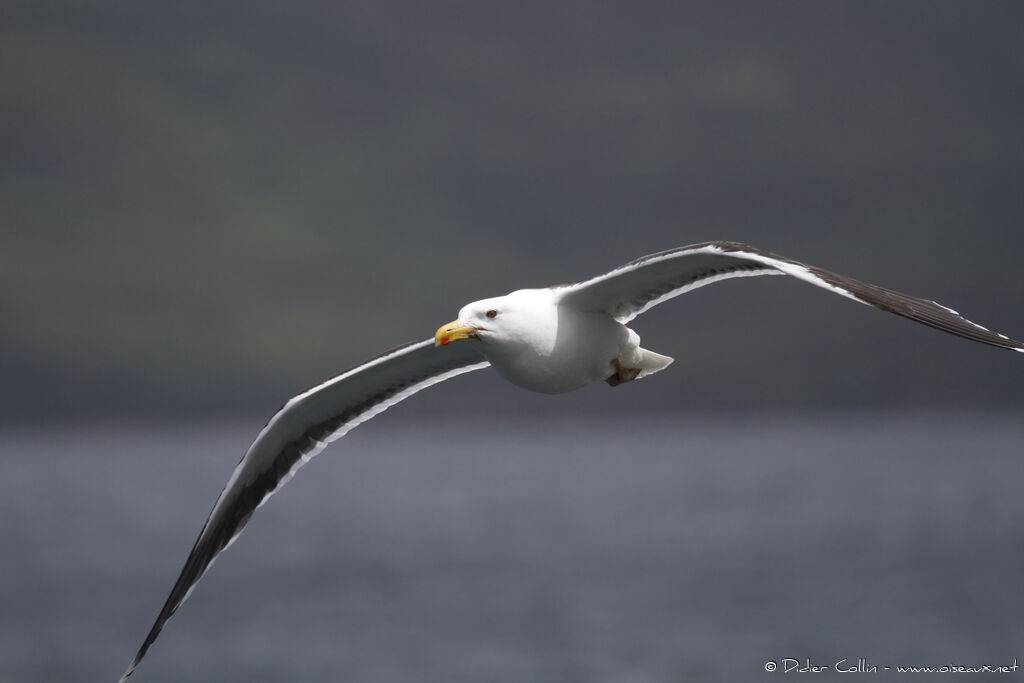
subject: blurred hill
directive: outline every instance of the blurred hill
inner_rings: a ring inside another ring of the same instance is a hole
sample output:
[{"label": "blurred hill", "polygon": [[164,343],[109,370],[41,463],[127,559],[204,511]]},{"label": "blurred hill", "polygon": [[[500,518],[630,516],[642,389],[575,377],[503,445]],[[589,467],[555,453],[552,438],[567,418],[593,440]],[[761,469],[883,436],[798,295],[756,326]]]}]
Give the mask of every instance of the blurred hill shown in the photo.
[{"label": "blurred hill", "polygon": [[[943,302],[1011,336],[1024,337],[1024,46],[1019,37],[1024,11],[1020,3],[730,2],[707,4],[388,2],[319,3],[221,2],[135,3],[7,0],[0,27],[0,414],[5,420],[268,413],[292,394],[392,345],[428,336],[466,301],[523,287],[582,279],[645,253],[708,239],[743,240],[831,269]],[[793,284],[769,280],[718,285],[657,310],[635,324],[649,347],[679,358],[672,380],[650,381],[643,392],[584,392],[580,407],[642,405],[674,409],[971,406],[1018,408],[1024,403],[1024,365],[1019,357],[971,345]],[[459,379],[460,409],[549,408],[492,378]]]}]

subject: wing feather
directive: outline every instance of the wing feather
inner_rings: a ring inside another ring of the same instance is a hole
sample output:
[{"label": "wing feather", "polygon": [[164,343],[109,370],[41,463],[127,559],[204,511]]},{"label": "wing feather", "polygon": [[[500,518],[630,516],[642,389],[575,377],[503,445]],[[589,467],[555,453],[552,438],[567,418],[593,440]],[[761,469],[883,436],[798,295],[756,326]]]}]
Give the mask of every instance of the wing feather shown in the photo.
[{"label": "wing feather", "polygon": [[597,277],[575,284],[557,288],[562,303],[586,310],[602,310],[624,323],[660,303],[708,284],[731,278],[767,275],[788,275],[862,303],[971,340],[1024,353],[1024,343],[995,332],[968,320],[955,311],[938,303],[904,294],[799,262],[749,245],[732,242],[706,242],[644,256]]},{"label": "wing feather", "polygon": [[188,597],[196,584],[218,555],[236,539],[256,509],[285,484],[301,466],[354,427],[420,390],[463,373],[486,367],[488,362],[469,344],[435,349],[433,338],[398,347],[347,371],[289,400],[261,431],[237,466],[204,525],[166,601],[145,640],[121,679],[122,683],[130,676],[159,634],[165,623]]}]

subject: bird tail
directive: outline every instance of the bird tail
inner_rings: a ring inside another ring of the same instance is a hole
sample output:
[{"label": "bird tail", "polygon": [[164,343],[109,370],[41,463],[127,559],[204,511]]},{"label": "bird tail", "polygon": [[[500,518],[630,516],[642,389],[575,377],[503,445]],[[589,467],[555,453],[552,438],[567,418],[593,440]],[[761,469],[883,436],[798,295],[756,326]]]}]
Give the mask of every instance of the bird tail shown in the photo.
[{"label": "bird tail", "polygon": [[637,367],[642,371],[637,375],[637,379],[653,374],[665,368],[673,362],[673,358],[650,351],[646,349],[638,348],[639,360]]}]

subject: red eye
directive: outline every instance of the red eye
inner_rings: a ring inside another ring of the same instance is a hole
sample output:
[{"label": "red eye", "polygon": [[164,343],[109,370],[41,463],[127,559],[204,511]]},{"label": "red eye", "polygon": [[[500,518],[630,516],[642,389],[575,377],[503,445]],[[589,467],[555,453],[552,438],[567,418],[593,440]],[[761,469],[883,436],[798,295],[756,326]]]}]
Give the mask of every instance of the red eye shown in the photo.
[{"label": "red eye", "polygon": [[498,315],[498,311],[493,309],[487,311],[485,315],[486,315],[487,318],[494,318]]}]

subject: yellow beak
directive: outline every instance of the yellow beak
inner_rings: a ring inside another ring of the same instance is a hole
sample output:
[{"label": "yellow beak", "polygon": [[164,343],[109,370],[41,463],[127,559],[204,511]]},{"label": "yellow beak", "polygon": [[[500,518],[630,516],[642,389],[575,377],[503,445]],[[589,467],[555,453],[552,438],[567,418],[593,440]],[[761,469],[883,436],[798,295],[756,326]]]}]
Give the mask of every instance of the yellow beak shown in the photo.
[{"label": "yellow beak", "polygon": [[435,346],[445,346],[456,340],[477,337],[477,328],[462,325],[457,319],[440,327],[435,334]]}]

